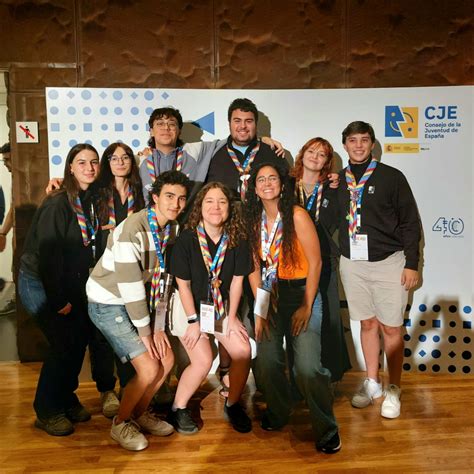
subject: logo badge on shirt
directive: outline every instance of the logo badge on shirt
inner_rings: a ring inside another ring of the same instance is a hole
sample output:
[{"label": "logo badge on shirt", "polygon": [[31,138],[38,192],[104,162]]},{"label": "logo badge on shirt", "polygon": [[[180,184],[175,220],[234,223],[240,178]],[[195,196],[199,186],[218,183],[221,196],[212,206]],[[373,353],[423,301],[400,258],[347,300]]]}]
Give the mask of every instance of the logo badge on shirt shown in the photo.
[{"label": "logo badge on shirt", "polygon": [[329,201],[326,197],[322,202],[322,207],[327,208],[329,204]]},{"label": "logo badge on shirt", "polygon": [[371,185],[373,186],[369,186],[368,189],[368,194],[375,194],[375,186]]}]

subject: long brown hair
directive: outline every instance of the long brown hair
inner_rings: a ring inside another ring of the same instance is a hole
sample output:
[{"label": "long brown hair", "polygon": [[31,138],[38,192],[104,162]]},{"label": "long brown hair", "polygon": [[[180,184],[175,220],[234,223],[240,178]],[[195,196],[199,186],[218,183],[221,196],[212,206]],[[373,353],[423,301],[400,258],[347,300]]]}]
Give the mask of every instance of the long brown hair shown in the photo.
[{"label": "long brown hair", "polygon": [[83,150],[88,150],[96,154],[99,160],[99,156],[97,150],[92,145],[85,143],[77,144],[71,148],[66,158],[65,164],[63,181],[60,189],[52,192],[50,196],[65,192],[67,196],[68,200],[72,207],[81,189],[77,180],[73,175],[70,167],[75,157]]},{"label": "long brown hair", "polygon": [[220,189],[226,197],[229,204],[229,215],[224,225],[224,232],[226,232],[229,238],[229,248],[233,248],[237,246],[241,240],[246,239],[246,235],[244,223],[241,214],[240,203],[232,199],[232,194],[228,187],[219,182],[210,182],[203,187],[197,194],[194,204],[185,228],[195,231],[199,223],[202,219],[202,204],[207,193],[212,189]]},{"label": "long brown hair", "polygon": [[328,176],[332,169],[334,152],[332,145],[325,139],[320,137],[316,137],[307,141],[303,146],[296,156],[294,168],[291,171],[291,176],[295,177],[297,180],[301,180],[303,175],[303,157],[305,153],[308,149],[314,145],[320,145],[323,150],[327,156],[327,160],[321,171],[320,176],[320,181],[323,182],[327,180]]},{"label": "long brown hair", "polygon": [[109,145],[104,151],[100,161],[100,169],[97,181],[99,189],[99,196],[98,211],[101,224],[103,225],[108,223],[109,215],[108,203],[110,198],[113,194],[115,179],[110,166],[110,159],[118,147],[122,148],[127,156],[131,159],[131,169],[127,179],[131,187],[134,199],[134,208],[136,213],[145,207],[142,189],[142,184],[139,172],[139,168],[132,150],[127,144],[116,142]]}]

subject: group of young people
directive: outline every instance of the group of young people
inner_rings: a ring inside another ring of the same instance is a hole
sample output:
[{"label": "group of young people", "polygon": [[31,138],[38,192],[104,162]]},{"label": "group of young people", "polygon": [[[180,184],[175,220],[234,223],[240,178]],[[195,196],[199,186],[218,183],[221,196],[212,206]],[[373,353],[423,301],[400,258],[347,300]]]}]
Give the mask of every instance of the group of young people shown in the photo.
[{"label": "group of young people", "polygon": [[[50,343],[50,354],[43,364],[35,398],[36,426],[55,436],[73,433],[75,423],[91,418],[75,394],[85,350],[92,339],[105,338],[115,354],[122,391],[113,416],[111,437],[128,450],[143,450],[149,445],[144,433],[160,436],[197,433],[198,427],[187,403],[209,374],[213,359],[211,335],[218,341],[224,396],[224,414],[236,432],[251,432],[252,423],[240,401],[251,367],[250,335],[257,341],[257,355],[253,368],[257,388],[262,392],[267,406],[260,423],[265,431],[279,430],[288,423],[294,401],[303,398],[308,406],[317,450],[330,454],[340,451],[341,441],[333,409],[332,382],[340,380],[350,365],[339,309],[337,262],[342,251],[341,275],[353,319],[361,320],[361,336],[368,376],[351,404],[363,408],[383,393],[378,373],[379,333],[383,335],[391,379],[382,408],[382,415],[394,419],[400,412],[400,381],[403,346],[401,327],[409,289],[416,286],[420,227],[415,201],[403,174],[372,159],[375,137],[372,127],[364,122],[351,122],[343,132],[343,144],[349,155],[349,165],[330,181],[334,148],[323,138],[310,139],[298,153],[293,168],[267,144],[257,138],[258,109],[249,99],[235,99],[228,111],[230,134],[227,140],[183,145],[178,139],[183,122],[178,110],[171,108],[155,109],[150,118],[150,147],[141,152],[139,166],[130,147],[118,142],[107,147],[101,160],[92,145],[78,144],[67,155],[63,184],[46,198],[34,216],[21,260],[18,291],[26,309],[33,315]],[[171,338],[177,336],[190,361],[181,373],[166,421],[156,415],[151,402],[175,364]],[[339,229],[339,247],[331,237]]]}]

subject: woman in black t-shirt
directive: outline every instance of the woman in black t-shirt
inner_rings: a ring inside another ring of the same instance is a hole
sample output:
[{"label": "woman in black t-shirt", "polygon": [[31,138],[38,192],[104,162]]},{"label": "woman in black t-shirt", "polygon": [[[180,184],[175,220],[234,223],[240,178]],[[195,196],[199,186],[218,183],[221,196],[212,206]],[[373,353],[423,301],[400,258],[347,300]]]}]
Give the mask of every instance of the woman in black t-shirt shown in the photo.
[{"label": "woman in black t-shirt", "polygon": [[191,361],[180,378],[169,420],[179,433],[190,434],[197,432],[198,428],[186,407],[189,400],[208,374],[212,363],[212,354],[210,342],[206,333],[201,331],[202,301],[211,306],[211,326],[214,319],[215,336],[228,352],[232,359],[230,371],[230,390],[224,411],[232,425],[238,432],[247,432],[251,430],[251,422],[238,401],[246,383],[250,366],[251,351],[247,333],[237,314],[242,292],[244,277],[252,271],[252,263],[242,220],[235,203],[232,203],[230,190],[220,183],[213,182],[204,186],[198,194],[186,228],[178,238],[172,252],[170,271],[176,278],[183,307],[187,317],[188,326],[180,339]]}]

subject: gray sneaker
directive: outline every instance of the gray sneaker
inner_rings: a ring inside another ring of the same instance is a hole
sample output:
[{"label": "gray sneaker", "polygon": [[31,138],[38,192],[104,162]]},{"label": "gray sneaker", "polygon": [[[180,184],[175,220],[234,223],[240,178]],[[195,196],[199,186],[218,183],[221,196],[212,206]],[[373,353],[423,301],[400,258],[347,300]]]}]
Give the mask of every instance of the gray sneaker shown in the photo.
[{"label": "gray sneaker", "polygon": [[108,418],[114,418],[118,413],[120,402],[114,390],[110,390],[112,391],[101,392],[100,397],[101,398],[102,410],[103,415]]},{"label": "gray sneaker", "polygon": [[144,435],[140,431],[139,425],[134,420],[127,421],[123,421],[119,424],[115,424],[115,420],[114,418],[110,433],[111,437],[121,445],[125,449],[133,451],[139,451],[148,448],[148,441]]},{"label": "gray sneaker", "polygon": [[142,429],[147,432],[153,435],[158,436],[168,436],[174,432],[174,427],[170,424],[165,421],[160,419],[156,414],[148,410],[135,420]]},{"label": "gray sneaker", "polygon": [[358,392],[354,394],[354,395],[351,401],[352,406],[358,408],[364,408],[370,405],[373,401],[373,399],[381,397],[383,395],[382,384],[370,378],[366,378],[363,383]]},{"label": "gray sneaker", "polygon": [[36,427],[45,431],[50,435],[55,436],[66,436],[72,434],[74,431],[74,427],[71,421],[63,414],[59,414],[46,418],[37,418],[34,423]]}]

